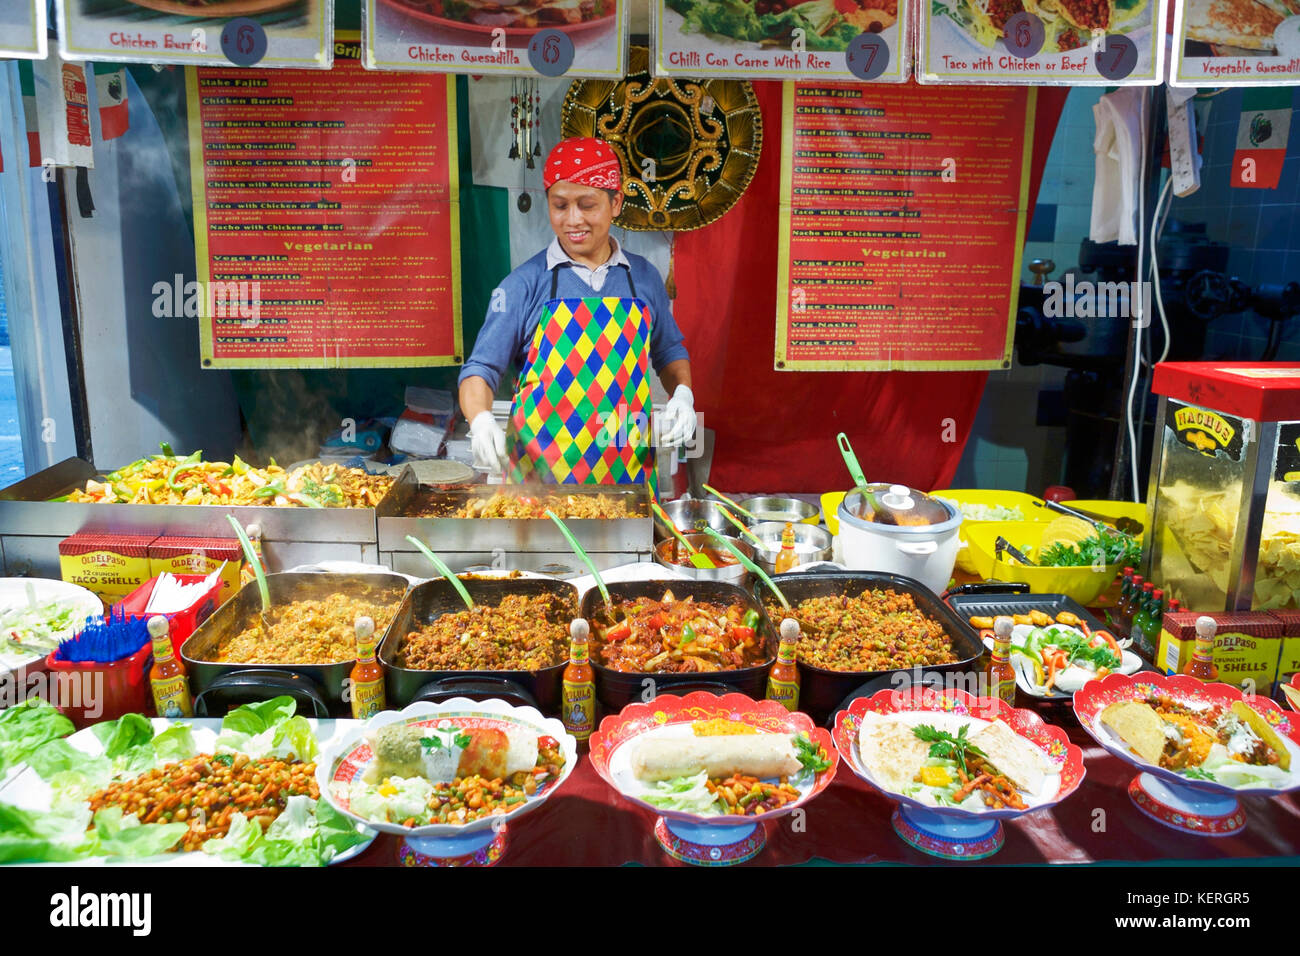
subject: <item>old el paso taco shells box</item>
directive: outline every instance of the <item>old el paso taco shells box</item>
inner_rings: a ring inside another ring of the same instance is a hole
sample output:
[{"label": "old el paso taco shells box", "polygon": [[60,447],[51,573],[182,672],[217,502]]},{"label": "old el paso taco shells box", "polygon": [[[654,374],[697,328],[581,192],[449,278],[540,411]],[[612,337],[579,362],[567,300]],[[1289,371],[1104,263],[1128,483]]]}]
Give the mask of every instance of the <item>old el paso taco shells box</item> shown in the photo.
[{"label": "old el paso taco shells box", "polygon": [[[1277,684],[1289,682],[1293,674],[1300,672],[1300,610],[1275,610],[1270,613],[1281,622],[1283,630],[1282,646],[1277,675]],[[1281,695],[1281,690],[1274,687],[1274,697]]]},{"label": "old el paso taco shells box", "polygon": [[1283,625],[1272,612],[1223,612],[1204,614],[1196,612],[1178,611],[1164,614],[1156,663],[1167,674],[1183,673],[1192,658],[1196,641],[1195,622],[1199,617],[1208,616],[1216,621],[1213,655],[1219,682],[1240,686],[1247,681],[1251,682],[1249,689],[1262,694],[1269,694],[1277,677],[1283,641]]},{"label": "old el paso taco shells box", "polygon": [[150,534],[125,534],[106,532],[77,532],[59,543],[61,577],[63,581],[87,588],[109,604],[114,603],[129,594],[151,577],[148,549],[157,536]]},{"label": "old el paso taco shells box", "polygon": [[238,540],[231,538],[199,538],[162,536],[155,539],[148,547],[150,577],[156,577],[166,572],[174,574],[207,574],[220,569],[222,586],[218,596],[218,605],[233,595],[239,588],[242,563],[242,551]]}]

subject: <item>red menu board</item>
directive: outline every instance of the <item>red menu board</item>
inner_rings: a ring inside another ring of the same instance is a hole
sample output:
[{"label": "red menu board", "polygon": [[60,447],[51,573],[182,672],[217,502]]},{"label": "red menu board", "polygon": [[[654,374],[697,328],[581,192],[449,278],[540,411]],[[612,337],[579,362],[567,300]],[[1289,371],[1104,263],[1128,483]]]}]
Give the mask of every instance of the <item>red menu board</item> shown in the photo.
[{"label": "red menu board", "polygon": [[799,85],[785,84],[776,368],[789,371],[997,369],[1009,361],[1025,227],[1035,90],[1021,88],[955,89],[858,85]]},{"label": "red menu board", "polygon": [[214,368],[315,368],[427,366],[462,363],[460,300],[455,79],[440,75],[396,75],[365,71],[352,56],[338,55],[331,71],[189,69],[190,134],[198,288],[177,291],[178,304],[201,315],[202,365]]}]

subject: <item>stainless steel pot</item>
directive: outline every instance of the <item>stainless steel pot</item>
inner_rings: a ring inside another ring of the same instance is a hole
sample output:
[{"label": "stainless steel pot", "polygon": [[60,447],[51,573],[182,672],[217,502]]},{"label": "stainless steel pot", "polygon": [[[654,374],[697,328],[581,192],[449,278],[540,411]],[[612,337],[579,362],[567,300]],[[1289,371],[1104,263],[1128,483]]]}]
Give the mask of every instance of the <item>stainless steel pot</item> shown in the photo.
[{"label": "stainless steel pot", "polygon": [[[669,538],[656,544],[655,558],[657,564],[682,572],[693,580],[713,581],[723,581],[745,587],[749,580],[749,572],[739,561],[712,569],[700,569],[689,563],[681,564],[673,562],[665,558],[665,553],[671,555],[675,539]],[[692,546],[698,549],[709,547],[723,550],[716,540],[705,534],[688,534],[683,536]],[[748,542],[734,537],[729,537],[728,541],[747,557],[754,558],[754,549]],[[685,549],[681,547],[681,552],[685,554]]]},{"label": "stainless steel pot", "polygon": [[763,522],[774,521],[801,523],[808,522],[816,524],[820,515],[820,508],[816,505],[795,498],[768,496],[745,498],[737,503],[758,517],[756,521],[746,518],[742,515],[738,516],[752,526]]},{"label": "stainless steel pot", "polygon": [[[706,526],[724,535],[734,535],[737,529],[723,515],[717,502],[703,499],[686,499],[676,500],[662,504],[662,509],[675,524],[678,530],[685,535],[702,531]],[[672,537],[671,532],[663,526],[661,521],[656,515],[654,525],[656,540]],[[741,516],[737,515],[737,519],[744,520]]]},{"label": "stainless steel pot", "polygon": [[750,530],[764,545],[754,547],[754,561],[768,573],[774,573],[776,559],[781,549],[783,533],[787,523],[791,523],[794,534],[797,564],[831,560],[833,541],[829,532],[815,525],[782,521],[769,521],[753,525]]}]

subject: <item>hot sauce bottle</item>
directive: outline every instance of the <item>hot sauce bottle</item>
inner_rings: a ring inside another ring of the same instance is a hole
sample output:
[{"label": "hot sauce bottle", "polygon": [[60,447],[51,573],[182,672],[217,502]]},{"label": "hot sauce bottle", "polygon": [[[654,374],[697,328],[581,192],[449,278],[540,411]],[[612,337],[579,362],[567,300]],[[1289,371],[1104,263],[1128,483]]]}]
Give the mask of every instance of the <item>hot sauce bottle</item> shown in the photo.
[{"label": "hot sauce bottle", "polygon": [[997,616],[994,621],[994,646],[987,674],[989,696],[999,698],[1014,707],[1016,690],[1015,672],[1010,662],[1010,650],[1011,638],[1014,622],[1010,616]]},{"label": "hot sauce bottle", "polygon": [[152,695],[156,712],[161,717],[168,718],[189,717],[194,715],[187,676],[183,664],[175,658],[166,617],[162,615],[153,615],[146,624],[152,641],[154,662],[149,674]]},{"label": "hot sauce bottle", "polygon": [[595,704],[594,671],[590,664],[588,647],[589,625],[585,619],[577,618],[571,622],[570,658],[562,676],[562,721],[567,731],[575,737],[580,750],[585,750],[589,739],[594,730]]},{"label": "hot sauce bottle", "polygon": [[776,662],[772,666],[769,673],[765,695],[767,699],[778,701],[790,711],[796,711],[798,707],[800,688],[800,680],[796,662],[796,649],[800,631],[797,621],[791,618],[785,618],[780,625],[780,643]]},{"label": "hot sauce bottle", "polygon": [[1218,681],[1218,668],[1213,662],[1213,648],[1217,625],[1213,618],[1204,615],[1197,618],[1195,625],[1197,635],[1193,655],[1184,672],[1188,675],[1206,682]]},{"label": "hot sauce bottle", "polygon": [[787,522],[782,533],[781,548],[774,562],[775,573],[782,574],[794,567],[799,562],[795,548],[795,533],[792,523]]},{"label": "hot sauce bottle", "polygon": [[370,617],[362,616],[357,618],[354,625],[357,649],[357,659],[350,675],[350,702],[353,719],[366,720],[385,709],[386,701],[384,674],[376,660],[374,634],[374,622]]}]

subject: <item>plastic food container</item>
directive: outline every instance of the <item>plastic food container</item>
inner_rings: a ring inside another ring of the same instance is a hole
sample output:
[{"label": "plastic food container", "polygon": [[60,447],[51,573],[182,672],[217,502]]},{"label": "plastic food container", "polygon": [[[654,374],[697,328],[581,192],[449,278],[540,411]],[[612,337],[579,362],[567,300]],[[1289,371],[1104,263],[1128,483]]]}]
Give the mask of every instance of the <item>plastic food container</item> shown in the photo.
[{"label": "plastic food container", "polygon": [[1084,606],[1090,605],[1107,589],[1122,567],[1118,562],[1098,570],[1089,565],[1066,567],[1033,567],[1020,564],[1014,560],[1000,561],[996,559],[996,539],[1001,536],[1017,549],[1032,548],[1035,552],[1027,555],[1032,560],[1040,545],[1044,523],[1032,521],[1019,522],[991,522],[974,524],[963,532],[969,547],[972,562],[978,574],[985,579],[1028,584],[1033,593],[1062,593]]}]

